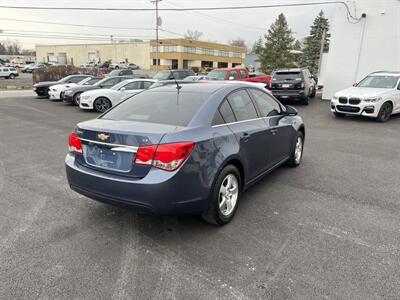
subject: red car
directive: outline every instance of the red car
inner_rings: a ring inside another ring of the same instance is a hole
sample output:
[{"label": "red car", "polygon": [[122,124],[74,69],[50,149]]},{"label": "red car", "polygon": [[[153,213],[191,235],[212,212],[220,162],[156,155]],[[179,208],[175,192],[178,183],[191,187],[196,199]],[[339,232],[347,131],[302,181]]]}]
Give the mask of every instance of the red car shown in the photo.
[{"label": "red car", "polygon": [[232,68],[221,68],[213,70],[207,74],[207,79],[214,80],[234,80],[252,82],[257,82],[264,83],[268,85],[271,80],[271,76],[265,75],[267,74],[256,72],[258,73],[249,73],[248,69],[237,67]]}]

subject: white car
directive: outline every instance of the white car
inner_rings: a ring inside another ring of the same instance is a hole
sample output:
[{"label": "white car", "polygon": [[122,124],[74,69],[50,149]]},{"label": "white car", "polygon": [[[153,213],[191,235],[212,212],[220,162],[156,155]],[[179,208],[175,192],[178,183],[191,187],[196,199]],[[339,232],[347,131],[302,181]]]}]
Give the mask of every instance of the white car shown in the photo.
[{"label": "white car", "polygon": [[123,61],[118,61],[120,62],[115,62],[110,64],[109,68],[114,69],[127,69],[129,68],[129,64],[128,64]]},{"label": "white car", "polygon": [[109,89],[104,89],[94,90],[82,93],[80,99],[80,108],[87,110],[94,110],[98,112],[103,112],[114,106],[121,101],[126,99],[133,95],[151,87],[157,81],[152,79],[128,79],[116,85]]},{"label": "white car", "polygon": [[373,118],[381,122],[387,122],[392,114],[400,113],[400,72],[376,72],[371,74],[352,87],[341,91],[335,94],[331,101],[331,111],[338,117],[343,117],[347,115],[360,115]]},{"label": "white car", "polygon": [[15,68],[11,67],[4,67],[0,66],[0,78],[13,79],[19,75],[17,70]]},{"label": "white car", "polygon": [[49,92],[48,92],[50,101],[51,100],[62,100],[62,94],[68,89],[74,87],[78,85],[84,85],[89,82],[88,86],[89,85],[93,84],[99,80],[97,80],[92,83],[91,83],[94,78],[91,76],[87,75],[87,76],[83,75],[80,77],[78,77],[72,82],[64,84],[59,84],[53,85],[49,87]]}]

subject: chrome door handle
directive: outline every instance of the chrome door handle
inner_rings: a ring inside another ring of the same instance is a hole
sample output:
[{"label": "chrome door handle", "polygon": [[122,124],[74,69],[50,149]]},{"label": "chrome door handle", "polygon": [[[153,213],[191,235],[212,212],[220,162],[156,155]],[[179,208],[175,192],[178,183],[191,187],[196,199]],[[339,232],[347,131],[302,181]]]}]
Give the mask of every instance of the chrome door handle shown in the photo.
[{"label": "chrome door handle", "polygon": [[277,135],[276,134],[278,131],[278,129],[271,129],[270,131],[273,135]]}]

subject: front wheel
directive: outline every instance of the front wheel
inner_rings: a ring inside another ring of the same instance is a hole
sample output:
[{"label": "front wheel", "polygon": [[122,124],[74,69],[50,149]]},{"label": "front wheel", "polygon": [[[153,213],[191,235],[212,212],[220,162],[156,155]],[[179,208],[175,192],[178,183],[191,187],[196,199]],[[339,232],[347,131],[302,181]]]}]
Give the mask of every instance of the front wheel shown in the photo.
[{"label": "front wheel", "polygon": [[389,120],[391,116],[393,108],[391,103],[389,102],[385,102],[381,107],[381,108],[376,119],[379,122],[385,122]]},{"label": "front wheel", "polygon": [[78,107],[80,103],[80,97],[82,93],[76,93],[73,97],[73,104],[77,105]]},{"label": "front wheel", "polygon": [[232,165],[227,165],[220,173],[214,185],[208,204],[208,210],[201,216],[205,221],[212,224],[221,226],[230,222],[233,218],[237,210],[238,204],[241,194],[241,177],[239,172],[236,167]]},{"label": "front wheel", "polygon": [[304,105],[308,105],[309,103],[309,97],[308,96],[306,97],[302,100],[302,104]]},{"label": "front wheel", "polygon": [[104,97],[97,98],[94,102],[93,106],[95,111],[98,112],[104,112],[110,108],[111,108],[112,104],[111,104],[110,100]]},{"label": "front wheel", "polygon": [[304,140],[304,136],[302,132],[298,132],[294,147],[292,150],[290,157],[287,163],[288,166],[293,168],[298,167],[301,163],[303,154]]},{"label": "front wheel", "polygon": [[14,79],[15,77],[15,75],[14,74],[10,74],[9,79]]}]

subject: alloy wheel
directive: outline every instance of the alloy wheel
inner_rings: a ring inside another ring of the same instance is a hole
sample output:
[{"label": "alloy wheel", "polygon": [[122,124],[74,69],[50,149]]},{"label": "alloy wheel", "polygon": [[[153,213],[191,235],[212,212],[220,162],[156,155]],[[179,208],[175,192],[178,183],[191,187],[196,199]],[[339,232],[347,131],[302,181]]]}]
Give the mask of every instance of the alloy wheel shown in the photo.
[{"label": "alloy wheel", "polygon": [[102,97],[102,98],[97,99],[94,104],[96,111],[101,112],[103,112],[110,108],[110,104],[108,99]]},{"label": "alloy wheel", "polygon": [[229,216],[234,210],[237,204],[239,194],[239,190],[238,181],[234,174],[228,174],[224,179],[221,184],[219,194],[218,204],[221,214],[225,216]]},{"label": "alloy wheel", "polygon": [[302,157],[303,147],[303,141],[301,137],[299,136],[297,139],[295,149],[295,163],[298,164],[300,163]]}]

